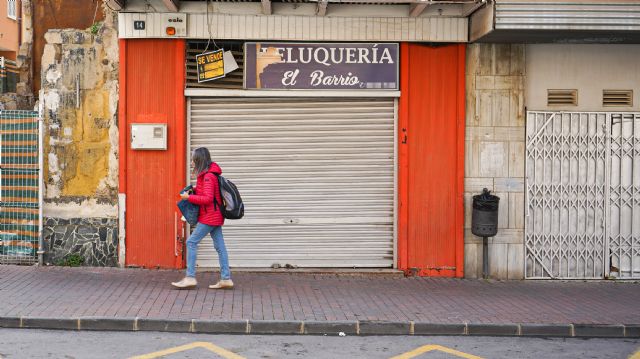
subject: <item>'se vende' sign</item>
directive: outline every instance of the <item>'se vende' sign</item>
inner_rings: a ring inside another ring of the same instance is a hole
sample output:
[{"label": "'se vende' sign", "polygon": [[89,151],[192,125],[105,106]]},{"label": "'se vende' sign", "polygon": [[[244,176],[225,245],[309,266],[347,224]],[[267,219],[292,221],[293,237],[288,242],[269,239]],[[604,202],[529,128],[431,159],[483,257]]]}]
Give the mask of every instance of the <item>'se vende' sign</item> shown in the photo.
[{"label": "'se vende' sign", "polygon": [[398,44],[354,43],[245,43],[245,89],[398,89]]},{"label": "'se vende' sign", "polygon": [[224,67],[224,59],[223,57],[224,49],[214,51],[196,55],[197,70],[198,78],[198,83],[214,80],[225,76]]}]

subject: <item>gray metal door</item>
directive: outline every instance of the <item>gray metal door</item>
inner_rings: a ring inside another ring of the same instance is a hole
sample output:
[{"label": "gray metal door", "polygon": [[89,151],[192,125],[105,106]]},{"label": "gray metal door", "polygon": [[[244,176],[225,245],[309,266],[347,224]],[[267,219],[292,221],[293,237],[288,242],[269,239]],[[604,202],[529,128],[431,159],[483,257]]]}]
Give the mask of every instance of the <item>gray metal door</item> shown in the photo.
[{"label": "gray metal door", "polygon": [[[238,185],[246,208],[243,220],[227,221],[223,230],[232,267],[268,267],[272,265],[310,267],[392,267],[394,252],[395,149],[394,140],[395,102],[393,98],[189,98],[190,148],[207,147],[228,178]],[[203,242],[198,254],[198,267],[217,267],[219,261],[209,238]]]},{"label": "gray metal door", "polygon": [[624,114],[577,112],[527,112],[526,186],[527,202],[525,237],[526,278],[598,279],[611,275],[623,278],[637,278],[640,274],[640,202],[639,198],[640,172],[640,122],[637,114]]}]

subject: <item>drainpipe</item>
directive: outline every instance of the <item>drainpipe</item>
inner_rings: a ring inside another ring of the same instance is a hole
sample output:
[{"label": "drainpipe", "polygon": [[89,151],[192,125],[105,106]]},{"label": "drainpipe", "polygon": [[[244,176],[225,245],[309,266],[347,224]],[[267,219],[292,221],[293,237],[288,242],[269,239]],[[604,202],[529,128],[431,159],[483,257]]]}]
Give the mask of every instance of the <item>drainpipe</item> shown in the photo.
[{"label": "drainpipe", "polygon": [[22,14],[21,7],[20,5],[20,10],[16,9],[17,13],[18,36],[18,47],[16,53],[16,61],[19,51],[20,47],[22,43]]},{"label": "drainpipe", "polygon": [[43,176],[44,172],[43,159],[43,125],[44,127],[43,118],[43,98],[41,97],[38,108],[38,149],[39,153],[38,180],[38,184],[39,188],[38,193],[39,220],[38,231],[38,249],[37,253],[38,257],[38,263],[41,267],[43,264],[44,247],[43,230],[43,197],[44,187]]}]

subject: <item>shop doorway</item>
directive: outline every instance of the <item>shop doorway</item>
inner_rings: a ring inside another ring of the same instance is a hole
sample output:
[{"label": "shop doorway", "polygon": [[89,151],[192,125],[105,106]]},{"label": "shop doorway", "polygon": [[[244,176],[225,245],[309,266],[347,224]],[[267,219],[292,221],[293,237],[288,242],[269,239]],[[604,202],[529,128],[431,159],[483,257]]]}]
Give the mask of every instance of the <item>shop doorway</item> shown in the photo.
[{"label": "shop doorway", "polygon": [[[392,98],[300,98],[194,97],[188,99],[189,152],[198,147],[207,147],[225,175],[237,184],[245,203],[245,216],[242,220],[225,222],[224,233],[232,267],[328,267],[361,268],[365,267],[390,268],[394,266],[396,155],[395,151],[396,100]],[[210,240],[202,242],[198,255],[198,267],[218,267],[217,255]]]},{"label": "shop doorway", "polygon": [[598,279],[608,277],[635,279],[640,278],[640,113],[582,112],[527,112],[526,191],[527,197],[525,246],[526,278]]}]

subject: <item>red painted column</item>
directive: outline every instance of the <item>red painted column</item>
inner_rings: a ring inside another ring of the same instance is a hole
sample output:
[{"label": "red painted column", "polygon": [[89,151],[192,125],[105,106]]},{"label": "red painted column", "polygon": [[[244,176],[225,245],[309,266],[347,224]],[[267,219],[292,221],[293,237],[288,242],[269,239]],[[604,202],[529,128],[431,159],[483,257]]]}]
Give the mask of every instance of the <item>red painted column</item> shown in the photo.
[{"label": "red painted column", "polygon": [[[175,142],[176,154],[174,171],[175,175],[173,198],[177,201],[180,199],[178,194],[180,190],[186,186],[186,174],[187,126],[186,99],[184,94],[184,90],[186,86],[186,41],[177,41],[175,51],[175,63],[176,85],[174,88],[174,93],[176,113],[175,128],[174,134]],[[174,204],[173,210],[178,220],[176,224],[177,236],[174,240],[174,255],[174,268],[185,268],[186,262],[183,258],[183,241],[186,241],[186,224],[180,220],[181,214]]]},{"label": "red painted column", "polygon": [[398,255],[398,269],[405,271],[408,269],[408,254],[407,250],[408,244],[408,162],[408,133],[409,111],[409,100],[410,96],[409,89],[409,68],[410,60],[408,43],[402,43],[400,47],[400,83],[401,95],[399,101],[398,128],[398,197],[398,243],[397,247]]}]

